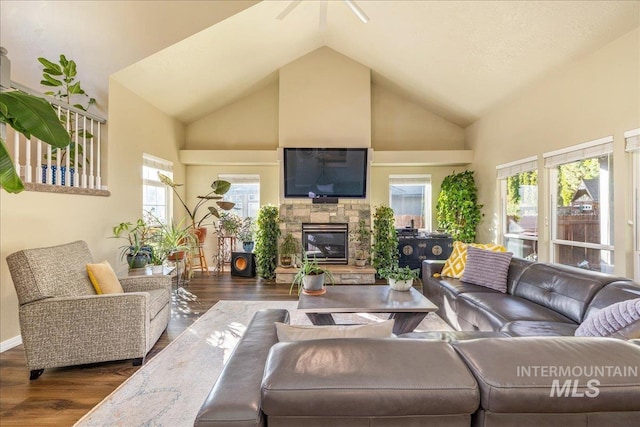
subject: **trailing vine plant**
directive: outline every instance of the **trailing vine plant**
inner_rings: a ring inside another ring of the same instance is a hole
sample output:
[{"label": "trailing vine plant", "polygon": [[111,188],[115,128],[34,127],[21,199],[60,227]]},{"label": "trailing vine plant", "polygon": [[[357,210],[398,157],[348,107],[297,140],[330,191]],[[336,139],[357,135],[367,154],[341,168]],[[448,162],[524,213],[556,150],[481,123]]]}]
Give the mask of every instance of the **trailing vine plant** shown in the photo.
[{"label": "trailing vine plant", "polygon": [[481,210],[484,205],[478,204],[477,189],[474,178],[474,171],[465,171],[447,176],[443,181],[436,205],[436,211],[438,228],[450,234],[455,241],[461,241],[467,243],[471,243],[475,241],[476,235],[476,229],[483,216]]},{"label": "trailing vine plant", "polygon": [[378,270],[388,269],[392,268],[398,264],[398,240],[394,223],[394,212],[389,206],[379,206],[375,208],[373,219],[373,233],[372,266]]},{"label": "trailing vine plant", "polygon": [[278,247],[278,239],[280,235],[279,222],[279,209],[275,206],[269,205],[267,206],[262,206],[259,211],[256,220],[257,229],[256,234],[255,250],[256,260],[256,268],[258,276],[268,279],[275,278],[275,270],[277,265]]}]

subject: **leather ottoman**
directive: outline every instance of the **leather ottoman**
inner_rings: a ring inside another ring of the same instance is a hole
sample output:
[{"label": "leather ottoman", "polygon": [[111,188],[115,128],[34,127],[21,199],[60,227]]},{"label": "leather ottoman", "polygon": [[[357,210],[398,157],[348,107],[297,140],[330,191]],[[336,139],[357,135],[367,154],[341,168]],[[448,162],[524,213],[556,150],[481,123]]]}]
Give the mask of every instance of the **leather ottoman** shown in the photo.
[{"label": "leather ottoman", "polygon": [[[475,380],[451,346],[447,342],[405,339],[372,340],[366,339],[335,339],[277,343],[273,346],[267,360],[262,386],[262,409],[268,418],[270,427],[301,425],[309,426],[406,426],[431,424],[441,426],[469,426],[471,415],[478,408],[479,392]],[[425,360],[429,367],[425,370]]]},{"label": "leather ottoman", "polygon": [[480,387],[481,398],[480,409],[474,417],[474,426],[559,426],[563,427],[584,426],[623,426],[640,425],[640,349],[635,345],[621,340],[604,338],[556,337],[519,337],[515,338],[495,338],[453,342],[453,346],[471,370]]}]

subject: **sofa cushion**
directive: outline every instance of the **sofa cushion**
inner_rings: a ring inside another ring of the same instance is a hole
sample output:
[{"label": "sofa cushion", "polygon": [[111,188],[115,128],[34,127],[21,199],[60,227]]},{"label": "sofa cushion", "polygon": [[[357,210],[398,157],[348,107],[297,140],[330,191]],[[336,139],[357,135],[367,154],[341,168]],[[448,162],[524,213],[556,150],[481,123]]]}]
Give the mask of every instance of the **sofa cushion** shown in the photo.
[{"label": "sofa cushion", "polygon": [[634,338],[640,338],[640,298],[622,301],[605,308],[587,317],[575,331],[575,336],[589,336],[612,337],[625,339]]},{"label": "sofa cushion", "polygon": [[325,326],[305,325],[290,325],[279,322],[275,323],[279,342],[335,338],[391,338],[394,324],[394,319],[390,319],[382,322],[360,325],[329,325]]},{"label": "sofa cushion", "polygon": [[507,292],[507,276],[510,263],[513,254],[510,252],[497,252],[474,247],[470,245],[467,249],[467,260],[463,275],[461,279],[464,282],[470,283],[496,290],[503,293]]},{"label": "sofa cushion", "polygon": [[124,291],[114,271],[108,261],[106,260],[100,263],[88,263],[86,266],[87,273],[92,284],[97,294],[102,294],[123,293]]},{"label": "sofa cushion", "polygon": [[508,336],[516,337],[523,336],[573,336],[578,325],[574,323],[558,322],[550,321],[520,320],[506,323],[501,329],[501,332]]},{"label": "sofa cushion", "polygon": [[[558,337],[521,337],[517,338],[490,338],[455,342],[451,344],[465,361],[477,380],[481,391],[481,405],[484,410],[496,413],[569,413],[631,411],[640,411],[640,377],[636,374],[640,356],[640,347],[620,340],[600,338]],[[608,367],[625,370],[627,375],[613,373]],[[586,386],[588,382],[595,390]],[[635,367],[635,374],[629,369]],[[574,384],[578,384],[574,392]],[[575,397],[581,393],[583,397]]]},{"label": "sofa cushion", "polygon": [[474,243],[468,244],[456,240],[451,254],[445,263],[440,274],[444,276],[456,278],[462,278],[467,260],[467,250],[468,246],[472,246],[483,249],[500,252],[505,252],[506,248],[503,246],[495,244],[478,244]]},{"label": "sofa cushion", "polygon": [[506,294],[485,292],[479,293],[474,292],[461,294],[456,301],[456,308],[458,312],[458,316],[478,329],[498,331],[508,322],[519,320],[541,320],[558,322],[575,323],[570,319],[550,309],[522,298]]},{"label": "sofa cushion", "polygon": [[269,416],[295,416],[318,417],[324,416],[397,417],[405,416],[471,414],[478,408],[478,389],[473,377],[449,344],[445,342],[407,339],[397,340],[361,339],[329,339],[279,343],[272,346],[266,365],[262,386],[262,409]]},{"label": "sofa cushion", "polygon": [[588,305],[596,293],[607,284],[617,280],[615,276],[558,264],[536,263],[527,268],[520,277],[513,291],[513,295],[526,299],[557,312],[571,319],[576,323],[580,323]]}]

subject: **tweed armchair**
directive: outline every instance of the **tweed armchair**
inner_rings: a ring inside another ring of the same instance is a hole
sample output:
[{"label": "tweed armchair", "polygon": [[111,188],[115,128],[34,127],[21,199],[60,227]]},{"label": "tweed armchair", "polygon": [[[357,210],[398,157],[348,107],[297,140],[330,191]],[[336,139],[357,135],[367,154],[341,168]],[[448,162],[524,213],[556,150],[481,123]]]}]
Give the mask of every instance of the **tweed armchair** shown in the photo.
[{"label": "tweed armchair", "polygon": [[86,269],[86,263],[94,263],[87,245],[83,240],[58,246],[18,251],[8,256],[7,261],[19,301],[19,320],[27,365],[32,380],[37,379],[46,368],[69,366],[117,360],[132,359],[134,365],[142,364],[146,355],[166,328],[170,317],[171,295],[171,277],[144,276],[119,278],[125,293],[113,294],[97,294],[89,279]]}]

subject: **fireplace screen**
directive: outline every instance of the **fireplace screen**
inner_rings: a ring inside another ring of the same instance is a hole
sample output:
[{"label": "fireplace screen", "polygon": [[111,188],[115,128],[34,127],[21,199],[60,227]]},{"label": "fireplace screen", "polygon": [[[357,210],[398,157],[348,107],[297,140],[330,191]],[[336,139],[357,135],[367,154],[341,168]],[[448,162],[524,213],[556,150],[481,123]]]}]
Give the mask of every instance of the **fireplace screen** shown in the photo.
[{"label": "fireplace screen", "polygon": [[302,224],[302,235],[303,251],[309,259],[315,259],[318,263],[329,264],[348,264],[348,224],[330,224]]}]

